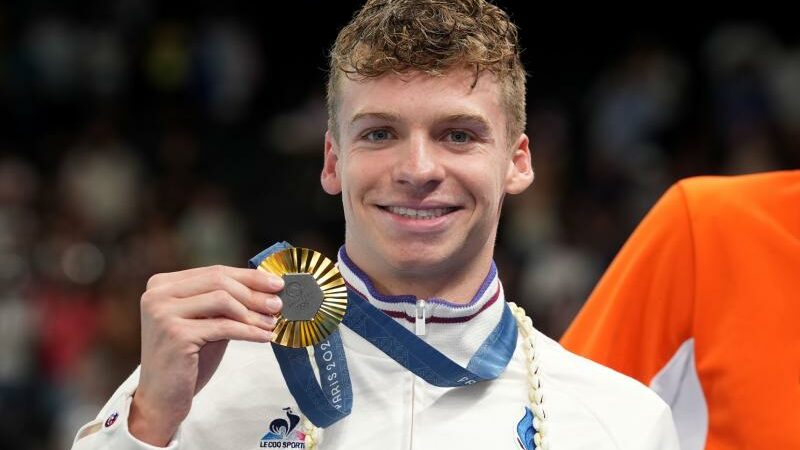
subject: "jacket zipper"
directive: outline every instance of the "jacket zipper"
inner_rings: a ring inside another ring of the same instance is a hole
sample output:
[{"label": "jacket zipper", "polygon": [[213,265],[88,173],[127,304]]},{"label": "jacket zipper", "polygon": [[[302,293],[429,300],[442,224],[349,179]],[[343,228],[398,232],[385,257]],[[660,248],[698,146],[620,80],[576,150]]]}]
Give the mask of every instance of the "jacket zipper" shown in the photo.
[{"label": "jacket zipper", "polygon": [[[426,333],[426,322],[427,318],[426,307],[426,301],[423,299],[417,299],[415,307],[415,334],[418,336],[424,336]],[[409,446],[410,450],[414,450],[414,426],[415,404],[416,376],[411,373],[411,420]]]},{"label": "jacket zipper", "polygon": [[423,299],[417,299],[416,303],[415,324],[415,334],[419,336],[424,336],[426,333],[426,301]]}]

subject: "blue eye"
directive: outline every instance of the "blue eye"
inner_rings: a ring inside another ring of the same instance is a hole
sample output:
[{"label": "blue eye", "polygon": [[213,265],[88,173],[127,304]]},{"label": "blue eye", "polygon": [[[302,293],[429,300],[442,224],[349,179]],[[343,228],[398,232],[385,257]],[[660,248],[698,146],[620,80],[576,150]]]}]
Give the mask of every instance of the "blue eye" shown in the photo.
[{"label": "blue eye", "polygon": [[368,132],[364,136],[368,141],[377,142],[384,141],[392,138],[392,134],[388,130],[384,129],[377,129]]},{"label": "blue eye", "polygon": [[471,140],[471,136],[467,132],[459,130],[453,130],[448,133],[449,141],[456,143],[469,143]]}]

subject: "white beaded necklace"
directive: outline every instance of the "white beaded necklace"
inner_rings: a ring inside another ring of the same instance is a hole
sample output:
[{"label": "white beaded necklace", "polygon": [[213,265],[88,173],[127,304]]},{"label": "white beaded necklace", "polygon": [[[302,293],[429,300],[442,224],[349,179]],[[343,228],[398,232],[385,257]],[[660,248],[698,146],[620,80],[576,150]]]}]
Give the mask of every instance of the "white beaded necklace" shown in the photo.
[{"label": "white beaded necklace", "polygon": [[[541,379],[539,375],[539,356],[536,351],[536,334],[532,324],[532,320],[527,316],[523,308],[512,302],[508,302],[521,334],[526,341],[525,352],[528,363],[527,379],[528,383],[528,397],[533,415],[534,437],[534,450],[549,450],[549,441],[545,438],[547,427],[545,422],[546,416],[543,406],[543,396],[541,390]],[[305,435],[305,450],[316,450],[321,442],[320,430],[304,416],[301,424]]]}]

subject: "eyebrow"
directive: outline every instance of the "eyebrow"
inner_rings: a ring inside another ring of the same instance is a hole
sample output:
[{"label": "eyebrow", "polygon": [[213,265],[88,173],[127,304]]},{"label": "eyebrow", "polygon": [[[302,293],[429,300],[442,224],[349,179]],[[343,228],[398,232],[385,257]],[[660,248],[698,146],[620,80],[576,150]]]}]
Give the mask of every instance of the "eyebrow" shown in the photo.
[{"label": "eyebrow", "polygon": [[357,122],[368,118],[381,120],[383,121],[396,123],[401,121],[399,117],[395,114],[380,112],[361,112],[354,115],[350,122],[351,127]]},{"label": "eyebrow", "polygon": [[477,126],[481,128],[485,132],[490,132],[491,126],[487,119],[480,115],[474,114],[457,114],[444,117],[436,122],[443,123],[450,123],[455,122],[462,123],[467,122]]},{"label": "eyebrow", "polygon": [[[488,132],[491,128],[490,124],[483,116],[475,114],[454,114],[441,117],[436,120],[436,123],[469,122],[478,126],[483,129],[483,131]],[[402,121],[399,116],[391,113],[379,112],[363,112],[355,114],[349,123],[351,127],[357,122],[364,119],[376,119],[388,122],[396,123]]]}]

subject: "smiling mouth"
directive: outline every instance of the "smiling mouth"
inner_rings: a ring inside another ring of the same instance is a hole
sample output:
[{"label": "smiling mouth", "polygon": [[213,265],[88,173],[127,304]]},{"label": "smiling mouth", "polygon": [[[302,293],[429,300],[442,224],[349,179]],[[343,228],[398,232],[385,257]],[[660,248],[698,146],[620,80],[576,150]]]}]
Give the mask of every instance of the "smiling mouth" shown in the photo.
[{"label": "smiling mouth", "polygon": [[380,206],[380,208],[393,214],[412,219],[425,220],[431,220],[448,214],[458,209],[457,207],[452,207],[420,209],[392,206]]}]

